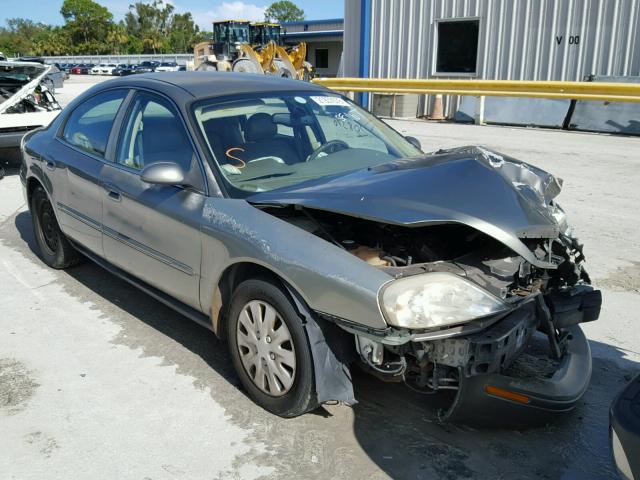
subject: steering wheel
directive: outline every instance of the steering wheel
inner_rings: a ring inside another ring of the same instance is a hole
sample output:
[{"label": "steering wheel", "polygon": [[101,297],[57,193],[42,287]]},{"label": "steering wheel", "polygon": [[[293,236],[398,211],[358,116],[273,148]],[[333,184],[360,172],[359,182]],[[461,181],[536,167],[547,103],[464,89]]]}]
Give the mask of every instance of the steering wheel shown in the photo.
[{"label": "steering wheel", "polygon": [[331,154],[343,150],[350,148],[348,144],[341,140],[331,140],[315,149],[309,156],[306,161],[310,162],[318,158],[321,153]]}]

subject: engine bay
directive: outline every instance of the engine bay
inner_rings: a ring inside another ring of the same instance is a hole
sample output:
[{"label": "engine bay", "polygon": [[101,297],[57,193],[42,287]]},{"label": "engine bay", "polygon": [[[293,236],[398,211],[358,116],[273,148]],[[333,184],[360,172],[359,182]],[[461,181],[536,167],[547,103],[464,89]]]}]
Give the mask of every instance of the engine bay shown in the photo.
[{"label": "engine bay", "polygon": [[543,269],[532,265],[496,239],[467,225],[451,223],[420,227],[412,227],[382,223],[330,212],[290,206],[281,208],[268,207],[266,211],[315,235],[341,248],[369,264],[397,278],[429,272],[452,272],[468,278],[503,300],[517,300],[539,292],[547,293],[572,287],[582,281],[589,283],[590,279],[583,267],[584,257],[581,244],[575,238],[565,235],[551,241],[544,239],[523,239],[527,246],[538,254],[554,258],[557,269]]}]

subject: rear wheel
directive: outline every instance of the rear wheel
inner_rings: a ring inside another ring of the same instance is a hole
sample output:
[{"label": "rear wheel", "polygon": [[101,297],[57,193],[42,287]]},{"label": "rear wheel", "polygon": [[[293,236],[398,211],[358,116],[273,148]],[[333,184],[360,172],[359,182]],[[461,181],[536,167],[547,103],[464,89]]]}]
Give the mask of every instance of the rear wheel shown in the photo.
[{"label": "rear wheel", "polygon": [[73,247],[64,235],[60,229],[51,203],[46,193],[43,188],[38,186],[32,194],[30,208],[32,216],[34,231],[39,250],[39,256],[48,266],[58,269],[63,269],[77,264],[81,259],[80,255]]},{"label": "rear wheel", "polygon": [[270,412],[283,417],[293,417],[303,414],[316,406],[313,388],[313,363],[306,334],[294,307],[281,289],[268,281],[255,279],[246,281],[240,284],[235,291],[231,302],[228,325],[228,341],[234,366],[244,387],[255,402]]}]

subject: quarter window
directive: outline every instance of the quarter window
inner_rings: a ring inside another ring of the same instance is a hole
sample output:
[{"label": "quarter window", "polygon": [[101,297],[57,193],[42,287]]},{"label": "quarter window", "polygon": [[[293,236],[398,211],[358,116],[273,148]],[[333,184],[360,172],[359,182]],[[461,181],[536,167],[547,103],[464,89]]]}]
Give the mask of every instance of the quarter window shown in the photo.
[{"label": "quarter window", "polygon": [[194,153],[188,137],[173,107],[165,99],[142,92],[136,95],[121,137],[121,141],[118,151],[117,162],[128,167],[140,170],[153,163],[162,162],[173,162],[179,165],[185,172],[189,172],[195,159]]},{"label": "quarter window", "polygon": [[104,156],[112,125],[119,108],[127,94],[127,90],[114,90],[98,94],[88,100],[79,106],[72,112],[67,120],[63,133],[63,138],[71,144],[83,150],[100,156]]}]

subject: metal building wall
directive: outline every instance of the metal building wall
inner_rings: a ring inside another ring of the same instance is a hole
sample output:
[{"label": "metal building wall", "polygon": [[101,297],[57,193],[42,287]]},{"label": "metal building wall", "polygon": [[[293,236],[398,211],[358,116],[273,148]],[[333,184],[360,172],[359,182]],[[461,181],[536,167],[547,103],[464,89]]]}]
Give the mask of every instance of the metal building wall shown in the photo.
[{"label": "metal building wall", "polygon": [[339,76],[348,77],[359,77],[360,49],[361,51],[360,40],[361,14],[361,0],[345,0],[345,12],[343,42],[343,51]]},{"label": "metal building wall", "polygon": [[[588,74],[601,75],[640,76],[640,0],[345,0],[345,76],[350,76],[348,66],[360,49],[355,31],[360,31],[360,3],[371,2],[371,24],[369,76],[376,78],[428,78],[434,76],[437,36],[436,19],[475,17],[480,19],[477,78],[525,80],[581,80]],[[457,104],[456,99],[450,99],[446,106],[446,114],[451,115]],[[570,35],[580,37],[578,45],[569,43]],[[426,100],[420,110],[425,113],[430,102]],[[557,39],[561,35],[563,40],[558,44]]]}]

